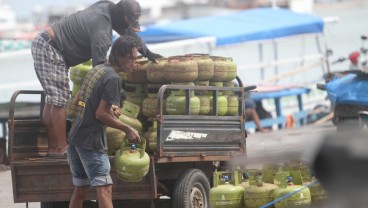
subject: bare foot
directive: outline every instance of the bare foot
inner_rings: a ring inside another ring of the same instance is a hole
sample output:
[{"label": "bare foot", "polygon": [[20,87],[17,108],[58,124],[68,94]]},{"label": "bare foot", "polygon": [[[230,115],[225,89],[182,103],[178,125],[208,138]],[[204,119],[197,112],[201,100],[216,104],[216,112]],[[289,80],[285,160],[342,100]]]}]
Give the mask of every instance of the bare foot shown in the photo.
[{"label": "bare foot", "polygon": [[66,147],[51,148],[48,149],[47,155],[65,155],[67,151],[68,146],[64,146]]}]

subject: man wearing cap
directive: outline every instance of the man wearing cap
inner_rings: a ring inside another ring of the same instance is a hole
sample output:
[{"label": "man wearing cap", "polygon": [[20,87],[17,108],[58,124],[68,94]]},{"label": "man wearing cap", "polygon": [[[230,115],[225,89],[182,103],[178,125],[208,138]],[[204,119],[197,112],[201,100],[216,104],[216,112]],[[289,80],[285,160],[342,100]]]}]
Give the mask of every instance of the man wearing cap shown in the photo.
[{"label": "man wearing cap", "polygon": [[105,63],[108,49],[112,46],[112,29],[121,35],[126,34],[133,35],[140,43],[137,51],[150,60],[154,61],[161,56],[150,51],[139,37],[134,33],[140,31],[138,20],[141,14],[141,9],[139,3],[134,0],[122,0],[116,3],[106,0],[102,0],[95,3],[83,10],[77,12],[53,24],[44,31],[38,34],[32,43],[32,53],[35,69],[37,76],[40,81],[46,96],[46,102],[43,114],[43,119],[48,132],[48,147],[47,156],[52,157],[63,157],[67,149],[66,134],[66,108],[70,93],[68,74],[68,68],[92,59],[93,66]]}]

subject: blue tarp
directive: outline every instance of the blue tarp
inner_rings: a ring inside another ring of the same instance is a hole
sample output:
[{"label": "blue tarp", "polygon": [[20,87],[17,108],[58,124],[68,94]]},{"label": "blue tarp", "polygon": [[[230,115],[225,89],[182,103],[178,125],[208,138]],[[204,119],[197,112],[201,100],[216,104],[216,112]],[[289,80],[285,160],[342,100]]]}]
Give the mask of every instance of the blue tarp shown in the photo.
[{"label": "blue tarp", "polygon": [[314,15],[297,13],[284,9],[260,8],[262,9],[251,9],[224,15],[209,16],[195,19],[182,20],[163,25],[154,25],[149,27],[144,31],[140,32],[139,35],[146,43],[153,43],[166,42],[176,40],[204,37],[217,37],[216,45],[219,46],[230,44],[234,44],[242,42],[277,38],[308,33],[322,33],[324,25],[322,18]]},{"label": "blue tarp", "polygon": [[342,104],[368,105],[368,76],[361,76],[354,74],[348,74],[346,76],[332,80],[326,84],[326,89],[329,99],[332,101],[333,105]]}]

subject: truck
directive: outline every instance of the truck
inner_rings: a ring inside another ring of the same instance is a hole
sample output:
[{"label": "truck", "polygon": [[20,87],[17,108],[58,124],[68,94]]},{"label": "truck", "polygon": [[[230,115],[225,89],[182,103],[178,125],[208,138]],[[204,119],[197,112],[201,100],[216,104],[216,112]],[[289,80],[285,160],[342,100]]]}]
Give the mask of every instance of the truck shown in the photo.
[{"label": "truck", "polygon": [[[236,165],[234,161],[244,161],[246,157],[246,141],[247,135],[245,127],[245,115],[243,99],[249,91],[255,88],[255,86],[244,86],[241,79],[237,77],[238,87],[163,85],[158,92],[157,131],[157,151],[149,154],[150,160],[149,172],[141,181],[133,183],[119,180],[114,169],[114,157],[110,155],[111,173],[113,181],[112,199],[115,207],[129,203],[131,207],[173,207],[177,208],[196,207],[209,207],[209,192],[211,188],[213,172],[219,170],[231,169]],[[42,120],[42,114],[45,98],[43,91],[31,90],[20,90],[13,93],[10,101],[8,127],[9,133],[8,154],[11,170],[14,203],[40,202],[41,208],[67,207],[74,189],[72,178],[66,158],[46,158],[47,146],[47,131]],[[166,90],[185,90],[186,102],[186,115],[165,115],[163,109],[163,100]],[[211,115],[191,115],[189,97],[192,90],[205,90],[212,93],[213,99],[212,106],[213,110]],[[238,96],[239,104],[238,114],[234,116],[219,116],[217,112],[217,99],[220,92],[225,90],[232,91]],[[40,97],[39,116],[30,118],[17,118],[16,106],[19,95],[36,96]],[[86,207],[92,207],[97,206],[95,189],[91,188],[86,198]]]}]

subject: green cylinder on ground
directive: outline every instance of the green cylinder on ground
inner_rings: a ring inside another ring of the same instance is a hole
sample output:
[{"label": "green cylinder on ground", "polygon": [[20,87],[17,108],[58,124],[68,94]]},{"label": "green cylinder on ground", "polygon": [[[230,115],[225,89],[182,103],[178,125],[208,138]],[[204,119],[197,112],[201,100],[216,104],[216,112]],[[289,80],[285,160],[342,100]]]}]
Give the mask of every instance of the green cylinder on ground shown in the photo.
[{"label": "green cylinder on ground", "polygon": [[249,186],[245,187],[244,196],[244,205],[248,208],[257,208],[270,202],[273,201],[274,197],[274,190],[278,188],[276,185],[263,182],[262,175],[250,175],[249,182]]},{"label": "green cylinder on ground", "polygon": [[[309,188],[306,188],[294,194],[287,198],[276,203],[275,206],[277,208],[282,208],[286,207],[290,208],[305,207],[310,207],[311,205],[311,196]],[[285,178],[285,174],[280,174],[279,176],[283,178],[279,181],[281,182],[280,188],[277,188],[274,193],[274,198],[275,200],[286,195],[302,188],[303,186],[298,185],[294,185],[292,182],[292,177],[288,177],[288,182],[286,182]]]},{"label": "green cylinder on ground", "polygon": [[[224,208],[222,207],[231,208],[241,208],[243,207],[244,193],[244,188],[240,186],[239,187],[239,182],[237,179],[233,180],[233,184],[231,184],[230,180],[228,175],[221,175],[221,172],[214,172],[213,179],[213,188],[210,189],[210,195],[209,193],[210,203],[210,208]],[[221,177],[224,179],[219,179],[219,177]]]}]

